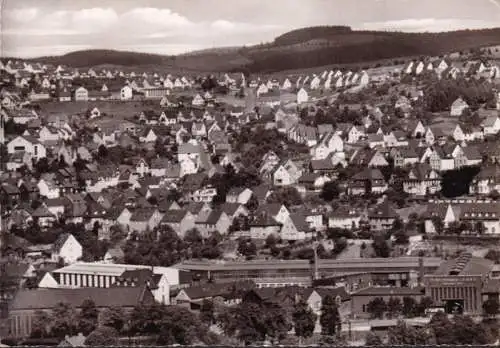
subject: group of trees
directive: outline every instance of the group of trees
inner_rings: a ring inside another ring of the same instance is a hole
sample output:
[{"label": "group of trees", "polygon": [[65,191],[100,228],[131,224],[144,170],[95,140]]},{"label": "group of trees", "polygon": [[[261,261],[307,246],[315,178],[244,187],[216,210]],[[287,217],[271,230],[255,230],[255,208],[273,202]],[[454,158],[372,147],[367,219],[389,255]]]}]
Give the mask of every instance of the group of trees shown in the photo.
[{"label": "group of trees", "polygon": [[428,297],[424,297],[418,302],[412,297],[403,297],[402,300],[397,297],[391,297],[386,301],[380,297],[376,297],[367,304],[367,312],[374,318],[382,319],[386,316],[390,318],[394,318],[402,315],[409,318],[414,317],[424,316],[426,309],[432,306],[432,299]]},{"label": "group of trees", "polygon": [[49,230],[42,230],[36,220],[35,220],[26,227],[22,229],[14,225],[12,227],[10,231],[13,234],[24,239],[33,244],[53,244],[61,234],[66,233],[72,234],[82,246],[83,252],[82,260],[91,262],[99,260],[104,256],[110,245],[107,240],[99,240],[98,236],[97,225],[95,225],[92,229],[88,228],[82,223],[66,223],[62,220],[57,221]]},{"label": "group of trees", "polygon": [[31,339],[42,339],[53,338],[61,340],[67,336],[72,336],[81,333],[86,337],[85,345],[94,346],[116,345],[120,336],[150,336],[155,339],[155,344],[192,344],[198,342],[217,343],[197,315],[186,308],[175,306],[165,306],[157,304],[149,306],[138,306],[129,313],[124,312],[121,308],[115,307],[108,308],[99,312],[92,300],[85,300],[78,311],[65,303],[59,303],[51,314],[41,311],[37,312],[34,318]]},{"label": "group of trees", "polygon": [[161,226],[152,231],[147,231],[141,234],[133,234],[126,242],[124,247],[125,263],[132,264],[163,266],[170,266],[179,262],[187,258],[205,258],[214,259],[221,256],[221,251],[219,245],[223,238],[217,233],[212,233],[210,237],[205,240],[197,229],[188,230],[182,240],[170,226]]},{"label": "group of trees", "polygon": [[293,328],[296,337],[301,341],[312,336],[314,332],[318,319],[321,326],[321,334],[326,337],[338,338],[340,331],[341,320],[336,301],[332,296],[327,295],[323,299],[319,317],[302,298],[291,306],[283,305],[273,300],[257,299],[251,296],[245,296],[240,304],[231,308],[227,308],[219,313],[216,320],[226,335],[233,337],[246,344],[261,343],[267,340],[274,344],[278,343],[286,337],[289,331]]},{"label": "group of trees", "polygon": [[[477,323],[469,316],[463,315],[455,315],[451,320],[444,312],[437,312],[431,319],[429,324],[421,327],[417,326],[410,326],[403,321],[399,321],[396,326],[389,329],[387,340],[387,344],[392,345],[482,345],[491,344],[496,340],[498,329],[497,323],[485,321]],[[371,332],[366,339],[366,345],[371,346],[378,346],[383,345],[381,337]]]},{"label": "group of trees", "polygon": [[450,110],[451,105],[457,98],[462,97],[469,105],[474,110],[484,103],[492,103],[495,99],[493,90],[494,86],[491,83],[481,80],[460,78],[455,80],[447,79],[436,80],[431,83],[428,83],[424,91],[424,102],[426,109],[432,112],[440,112]]},{"label": "group of trees", "polygon": [[87,299],[83,301],[79,311],[67,304],[62,302],[58,304],[50,314],[43,311],[37,311],[33,320],[31,336],[32,339],[56,339],[61,340],[68,336],[72,336],[81,333],[88,338],[86,344],[91,345],[97,345],[116,344],[119,333],[123,330],[125,322],[125,314],[121,308],[116,308],[112,307],[99,312],[92,300]]}]

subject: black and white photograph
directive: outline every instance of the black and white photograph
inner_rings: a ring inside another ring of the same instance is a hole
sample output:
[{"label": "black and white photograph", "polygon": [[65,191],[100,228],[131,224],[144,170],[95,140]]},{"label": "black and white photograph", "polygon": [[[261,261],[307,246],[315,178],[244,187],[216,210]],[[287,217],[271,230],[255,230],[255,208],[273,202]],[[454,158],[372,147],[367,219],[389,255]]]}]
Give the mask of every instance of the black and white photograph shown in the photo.
[{"label": "black and white photograph", "polygon": [[0,347],[53,346],[65,347],[148,346],[266,347],[500,346],[500,0],[0,0]]}]

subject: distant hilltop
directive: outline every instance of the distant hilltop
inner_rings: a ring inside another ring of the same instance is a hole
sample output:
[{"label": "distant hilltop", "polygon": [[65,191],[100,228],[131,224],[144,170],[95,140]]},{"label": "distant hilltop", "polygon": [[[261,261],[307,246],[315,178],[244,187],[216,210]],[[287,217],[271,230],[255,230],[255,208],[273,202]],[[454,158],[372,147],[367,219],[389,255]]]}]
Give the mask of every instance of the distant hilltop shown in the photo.
[{"label": "distant hilltop", "polygon": [[276,37],[273,42],[247,47],[226,47],[208,49],[175,56],[108,50],[92,50],[78,51],[60,56],[42,57],[29,60],[49,64],[70,66],[76,68],[85,68],[106,65],[129,67],[164,69],[172,69],[197,72],[246,71],[253,73],[267,73],[297,69],[305,69],[334,64],[361,64],[390,59],[420,56],[435,56],[489,46],[500,45],[500,28],[473,30],[465,30],[437,33],[413,33],[353,30],[346,26],[319,26],[294,30]]}]

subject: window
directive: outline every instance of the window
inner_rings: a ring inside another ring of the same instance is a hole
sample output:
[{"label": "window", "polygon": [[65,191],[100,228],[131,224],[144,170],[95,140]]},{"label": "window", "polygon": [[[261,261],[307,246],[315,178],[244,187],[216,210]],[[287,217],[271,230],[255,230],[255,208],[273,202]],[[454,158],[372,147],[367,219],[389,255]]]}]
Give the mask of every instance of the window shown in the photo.
[{"label": "window", "polygon": [[366,306],[364,303],[362,306],[362,312],[366,312]]}]

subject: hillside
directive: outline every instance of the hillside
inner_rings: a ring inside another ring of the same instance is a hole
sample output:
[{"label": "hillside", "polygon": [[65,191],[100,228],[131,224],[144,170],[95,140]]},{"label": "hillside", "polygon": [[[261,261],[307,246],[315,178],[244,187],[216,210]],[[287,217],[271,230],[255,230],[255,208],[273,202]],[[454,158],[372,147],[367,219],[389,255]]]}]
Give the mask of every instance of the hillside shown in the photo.
[{"label": "hillside", "polygon": [[187,71],[198,72],[237,71],[247,71],[251,73],[265,73],[330,65],[363,64],[388,59],[429,55],[433,56],[487,46],[500,45],[500,28],[476,30],[467,30],[439,33],[412,33],[373,31],[355,31],[348,27],[336,26],[324,26],[294,30],[279,36],[271,43],[247,47],[234,47],[209,49],[176,56],[170,56],[109,50],[97,50],[79,51],[56,57],[42,57],[34,60],[56,65],[60,64],[80,68],[95,66],[113,66],[138,69]]}]

